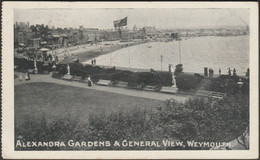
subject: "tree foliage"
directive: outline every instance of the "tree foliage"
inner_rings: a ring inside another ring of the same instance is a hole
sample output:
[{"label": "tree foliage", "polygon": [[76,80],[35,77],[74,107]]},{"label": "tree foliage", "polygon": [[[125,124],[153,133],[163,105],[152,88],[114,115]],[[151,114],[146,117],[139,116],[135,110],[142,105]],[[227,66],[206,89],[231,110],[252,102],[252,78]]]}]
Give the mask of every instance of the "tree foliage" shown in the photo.
[{"label": "tree foliage", "polygon": [[216,101],[210,98],[202,98],[190,99],[183,104],[180,104],[174,101],[166,101],[166,107],[162,108],[159,113],[159,116],[164,125],[168,128],[171,128],[167,132],[172,134],[183,140],[208,141],[223,141],[227,142],[232,140],[236,138],[241,135],[246,129],[249,125],[249,98],[242,95],[232,96],[226,97],[220,100]]},{"label": "tree foliage", "polygon": [[[249,98],[241,95],[236,95],[217,100],[209,98],[196,98],[190,99],[184,103],[180,103],[173,100],[169,100],[165,102],[165,105],[159,106],[154,110],[149,110],[134,108],[128,111],[117,111],[110,114],[103,113],[98,115],[90,115],[89,121],[83,121],[74,115],[67,114],[48,123],[44,116],[40,116],[28,118],[19,126],[15,127],[16,138],[21,135],[25,141],[39,140],[44,141],[55,141],[57,140],[64,141],[72,139],[78,141],[82,141],[89,140],[93,141],[98,140],[98,141],[107,140],[112,142],[116,140],[121,141],[125,139],[137,141],[140,140],[144,141],[147,140],[161,141],[166,139],[184,141],[191,140],[202,142],[228,142],[233,140],[242,135],[243,133],[249,125]],[[131,149],[127,147],[117,147],[111,146],[111,149]],[[145,149],[162,149],[164,148],[157,148],[149,147]],[[131,148],[132,149],[144,149],[139,147]],[[194,149],[188,147],[181,149]],[[78,148],[69,148],[73,150]],[[35,148],[39,149],[43,148]]]},{"label": "tree foliage", "polygon": [[183,73],[183,64],[178,64],[175,66],[175,70],[174,75],[176,76],[182,73]]}]

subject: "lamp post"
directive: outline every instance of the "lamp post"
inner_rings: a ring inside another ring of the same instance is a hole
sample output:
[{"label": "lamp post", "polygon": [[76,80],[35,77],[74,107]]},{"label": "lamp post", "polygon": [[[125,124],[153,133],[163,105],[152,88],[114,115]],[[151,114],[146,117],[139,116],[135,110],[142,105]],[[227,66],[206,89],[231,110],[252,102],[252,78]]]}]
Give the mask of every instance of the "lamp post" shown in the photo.
[{"label": "lamp post", "polygon": [[161,70],[162,72],[162,67],[163,55],[161,55]]},{"label": "lamp post", "polygon": [[182,40],[179,40],[179,60],[180,62],[179,63],[181,64],[181,46],[180,41]]},{"label": "lamp post", "polygon": [[237,82],[239,89],[239,93],[241,93],[242,86],[243,84],[242,79],[238,79],[240,80]]}]

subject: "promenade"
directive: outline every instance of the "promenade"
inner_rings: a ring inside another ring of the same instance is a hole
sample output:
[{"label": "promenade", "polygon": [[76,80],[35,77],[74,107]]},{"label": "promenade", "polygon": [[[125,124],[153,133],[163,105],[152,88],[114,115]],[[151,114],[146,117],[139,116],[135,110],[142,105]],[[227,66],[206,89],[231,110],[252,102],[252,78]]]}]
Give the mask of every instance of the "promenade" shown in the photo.
[{"label": "promenade", "polygon": [[[74,81],[69,81],[52,78],[51,75],[34,74],[30,74],[31,80],[27,81],[23,80],[24,81],[19,81],[19,77],[15,78],[14,83],[16,85],[22,84],[42,82],[43,83],[53,83],[57,84],[70,86],[99,91],[113,93],[125,95],[129,96],[146,98],[151,99],[157,100],[164,101],[168,99],[173,99],[179,102],[183,102],[189,98],[191,96],[185,95],[175,95],[162,93],[156,92],[139,90],[122,88],[116,87],[112,87],[104,86],[94,85],[90,87],[85,83]],[[15,75],[19,76],[19,73],[15,72]]]}]

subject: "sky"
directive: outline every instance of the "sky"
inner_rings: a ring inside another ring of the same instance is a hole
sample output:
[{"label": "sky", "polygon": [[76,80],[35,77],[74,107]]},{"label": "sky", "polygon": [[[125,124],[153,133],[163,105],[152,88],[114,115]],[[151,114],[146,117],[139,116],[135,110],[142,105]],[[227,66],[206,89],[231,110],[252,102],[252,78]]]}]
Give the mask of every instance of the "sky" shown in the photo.
[{"label": "sky", "polygon": [[124,18],[124,17],[128,17],[128,23],[127,27],[132,28],[135,24],[137,27],[150,26],[154,26],[157,28],[197,28],[210,27],[233,26],[244,26],[249,25],[249,9],[173,9],[169,8],[165,9],[155,9],[150,9],[18,9],[14,10],[14,22],[28,22],[32,25],[39,24],[44,24],[49,26],[62,27],[62,28],[69,27],[78,28],[81,24],[86,28],[113,29],[113,21]]}]

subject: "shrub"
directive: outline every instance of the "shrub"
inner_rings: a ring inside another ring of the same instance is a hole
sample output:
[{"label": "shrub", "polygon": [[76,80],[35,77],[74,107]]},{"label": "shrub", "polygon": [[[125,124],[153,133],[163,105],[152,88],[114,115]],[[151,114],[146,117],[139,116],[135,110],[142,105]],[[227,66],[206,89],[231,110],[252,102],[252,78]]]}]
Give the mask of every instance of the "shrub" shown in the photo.
[{"label": "shrub", "polygon": [[211,91],[212,80],[210,78],[206,77],[204,78],[203,78],[198,86],[198,89],[202,90]]},{"label": "shrub", "polygon": [[87,72],[83,69],[85,69],[84,66],[80,63],[70,63],[70,71],[71,75],[80,76],[84,78],[87,76]]},{"label": "shrub", "polygon": [[160,82],[162,85],[163,86],[172,86],[173,85],[172,82],[172,74],[168,72],[155,72],[155,75],[160,78]]},{"label": "shrub", "polygon": [[21,69],[28,70],[29,69],[33,69],[34,68],[34,64],[33,61],[30,61],[24,58],[18,58],[14,57],[14,65],[15,65]]},{"label": "shrub", "polygon": [[119,81],[121,81],[128,82],[131,77],[132,75],[133,77],[133,72],[129,71],[118,71],[120,70],[116,71],[116,72],[111,74],[111,81],[115,83]]},{"label": "shrub", "polygon": [[243,84],[241,88],[242,93],[243,93],[248,95],[249,93],[249,81],[250,83],[249,78],[247,79],[248,78],[243,78],[242,80]]},{"label": "shrub", "polygon": [[177,64],[175,67],[174,75],[176,76],[182,73],[183,73],[183,65],[181,64]]},{"label": "shrub", "polygon": [[[112,141],[132,140],[136,141],[140,140],[144,141],[148,140],[161,141],[166,139],[183,141],[192,140],[202,142],[228,142],[240,136],[246,129],[249,125],[249,97],[242,95],[237,95],[226,97],[220,100],[216,100],[209,98],[195,98],[187,100],[185,103],[180,103],[173,100],[167,100],[163,106],[158,106],[156,110],[149,110],[134,108],[129,111],[119,111],[108,114],[90,115],[88,122],[79,119],[78,117],[67,114],[48,123],[44,115],[42,116],[25,116],[25,121],[18,126],[15,126],[16,140],[19,135],[26,141],[67,141],[71,139],[78,141],[96,141],[94,140],[102,141],[104,140],[114,142]],[[168,149],[170,148],[158,148],[146,147],[148,148],[135,147],[131,148],[127,147],[114,147],[113,145],[107,149]],[[179,149],[196,149],[185,146],[185,148],[178,148]],[[47,148],[28,148],[31,149],[45,149]],[[106,149],[101,147],[97,148],[90,148],[93,149]],[[78,149],[73,147],[71,148],[64,148],[66,149]],[[198,148],[202,150],[207,148]],[[80,148],[83,149],[90,149],[88,148]],[[55,148],[58,149],[64,149],[62,148]]]},{"label": "shrub", "polygon": [[67,73],[67,65],[65,64],[58,64],[56,70],[57,70],[59,75],[63,75]]},{"label": "shrub", "polygon": [[[27,71],[29,69],[34,69],[34,61],[32,60],[28,60],[24,58],[18,58],[14,57],[14,65],[18,66],[17,67],[17,69],[15,70],[20,71]],[[42,72],[44,69],[43,64],[45,63],[41,61],[37,61],[37,65],[38,73],[42,73]]]},{"label": "shrub", "polygon": [[94,66],[96,67],[89,65],[87,65],[83,68],[86,68],[84,69],[88,74],[92,75],[101,73],[100,72],[101,68],[97,66]]},{"label": "shrub", "polygon": [[168,135],[174,135],[180,140],[186,141],[187,140],[201,141],[218,142],[228,142],[240,136],[246,129],[249,125],[249,97],[241,95],[232,96],[226,97],[220,100],[216,101],[210,98],[198,98],[190,99],[184,103],[179,103],[175,101],[167,101],[165,107],[158,108],[158,114],[161,125],[163,123],[164,133]]},{"label": "shrub", "polygon": [[135,74],[137,74],[139,78],[137,79],[138,81],[136,82],[143,83],[145,84],[143,85],[153,85],[157,83],[160,83],[158,79],[158,77],[156,77],[153,73],[147,72],[142,72],[138,73]]},{"label": "shrub", "polygon": [[213,91],[229,93],[234,94],[238,93],[239,88],[237,82],[238,82],[238,78],[237,76],[233,77],[229,76],[220,76],[217,78],[213,78],[211,86],[211,90]]},{"label": "shrub", "polygon": [[188,74],[187,74],[181,73],[183,74],[178,74],[176,77],[176,84],[179,90],[180,89],[186,90],[195,89],[197,86],[198,88],[199,82],[200,84],[201,79],[200,77]]}]

